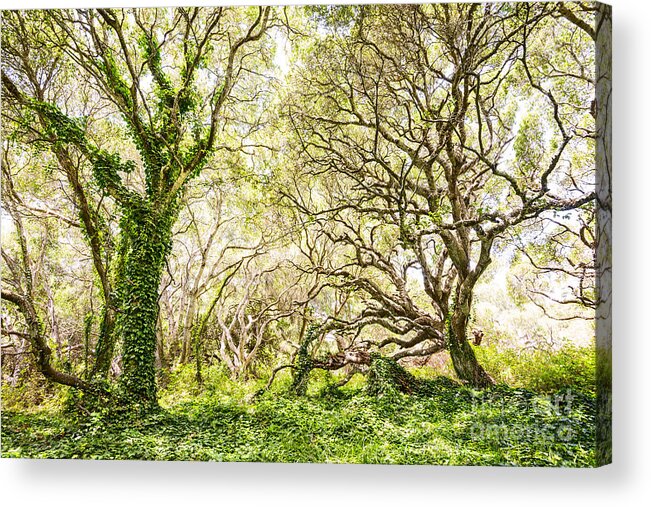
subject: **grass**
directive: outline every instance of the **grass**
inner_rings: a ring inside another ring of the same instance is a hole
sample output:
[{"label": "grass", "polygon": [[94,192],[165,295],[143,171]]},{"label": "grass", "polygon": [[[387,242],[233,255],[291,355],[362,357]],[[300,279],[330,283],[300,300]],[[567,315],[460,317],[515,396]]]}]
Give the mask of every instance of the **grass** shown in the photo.
[{"label": "grass", "polygon": [[479,361],[497,381],[516,387],[525,387],[538,392],[549,393],[568,388],[576,389],[594,394],[596,393],[596,378],[595,374],[596,362],[595,345],[584,347],[566,345],[555,352],[543,350],[532,350],[518,351],[514,349],[501,350],[494,346],[476,348],[475,350]]},{"label": "grass", "polygon": [[40,411],[4,410],[2,414],[2,457],[41,458],[298,462],[525,466],[564,466],[585,467],[594,465],[594,395],[566,390],[544,395],[527,390],[501,386],[481,392],[442,381],[434,381],[427,397],[389,393],[379,397],[366,394],[364,380],[358,376],[346,388],[333,388],[332,377],[326,374],[316,375],[305,398],[285,395],[289,377],[281,378],[272,391],[253,399],[252,394],[260,387],[259,383],[232,382],[220,370],[212,369],[207,372],[206,386],[200,393],[190,380],[191,368],[175,373],[166,390],[160,393],[161,408],[141,415],[117,415],[104,410],[85,415],[48,406]]}]

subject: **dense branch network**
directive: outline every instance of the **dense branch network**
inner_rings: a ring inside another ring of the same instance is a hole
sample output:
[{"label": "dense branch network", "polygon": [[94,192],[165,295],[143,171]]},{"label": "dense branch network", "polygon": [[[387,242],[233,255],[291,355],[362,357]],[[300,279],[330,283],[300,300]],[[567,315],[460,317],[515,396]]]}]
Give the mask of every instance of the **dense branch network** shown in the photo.
[{"label": "dense branch network", "polygon": [[[471,5],[452,10],[447,6],[408,6],[377,10],[369,8],[352,25],[350,38],[326,37],[311,56],[313,72],[298,75],[304,92],[288,114],[305,168],[286,194],[305,225],[304,252],[318,273],[330,278],[333,285],[362,292],[369,301],[355,319],[337,321],[336,326],[359,333],[365,326],[380,325],[390,334],[374,344],[380,348],[395,343],[404,355],[438,351],[457,342],[469,357],[465,343],[474,287],[492,260],[494,242],[512,228],[583,207],[594,199],[594,184],[587,171],[570,163],[571,153],[584,146],[591,130],[586,99],[569,101],[563,86],[590,89],[589,73],[579,61],[550,72],[542,62],[542,39],[559,28],[553,5]],[[314,245],[327,241],[342,253],[338,261],[316,257]],[[420,290],[426,294],[430,309],[417,294]],[[517,108],[529,114],[523,119],[517,118]],[[514,81],[520,84],[520,97],[513,90]]]}]

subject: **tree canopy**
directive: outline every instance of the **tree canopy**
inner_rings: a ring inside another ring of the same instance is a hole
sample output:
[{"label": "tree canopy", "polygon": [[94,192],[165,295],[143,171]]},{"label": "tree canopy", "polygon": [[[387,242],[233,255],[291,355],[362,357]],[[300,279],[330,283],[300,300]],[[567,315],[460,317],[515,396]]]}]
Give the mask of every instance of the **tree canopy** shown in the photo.
[{"label": "tree canopy", "polygon": [[389,371],[411,393],[420,384],[401,369],[449,353],[457,380],[483,388],[496,382],[475,354],[485,333],[499,335],[505,347],[524,347],[519,331],[502,330],[481,308],[526,308],[529,328],[546,324],[550,332],[533,331],[527,339],[540,346],[550,335],[584,333],[577,340],[589,343],[597,297],[595,283],[595,16],[593,4],[466,4],[3,11],[2,50],[3,184],[2,291],[5,346],[15,351],[14,373],[29,365],[21,354],[31,351],[36,368],[49,379],[91,393],[145,405],[156,404],[157,388],[176,365],[193,364],[200,385],[204,366],[220,362],[233,378],[273,377],[285,368],[293,371],[293,390],[301,394],[312,370],[345,370],[344,383],[359,371],[373,377]]}]

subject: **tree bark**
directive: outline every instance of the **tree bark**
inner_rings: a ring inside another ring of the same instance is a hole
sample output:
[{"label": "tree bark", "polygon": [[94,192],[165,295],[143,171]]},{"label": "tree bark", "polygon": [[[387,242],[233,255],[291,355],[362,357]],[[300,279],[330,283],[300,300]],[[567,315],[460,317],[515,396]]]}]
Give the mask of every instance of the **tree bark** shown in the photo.
[{"label": "tree bark", "polygon": [[467,338],[467,330],[470,317],[471,299],[470,295],[462,294],[458,298],[449,318],[447,333],[448,343],[448,347],[455,371],[459,379],[473,386],[483,388],[496,384],[492,378],[478,362],[473,349],[470,344]]}]

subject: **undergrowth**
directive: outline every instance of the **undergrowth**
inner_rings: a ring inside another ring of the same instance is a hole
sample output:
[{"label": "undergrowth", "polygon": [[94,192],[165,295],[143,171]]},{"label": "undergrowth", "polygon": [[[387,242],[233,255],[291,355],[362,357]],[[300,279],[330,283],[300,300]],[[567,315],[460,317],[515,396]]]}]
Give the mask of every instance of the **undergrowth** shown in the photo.
[{"label": "undergrowth", "polygon": [[231,381],[222,369],[215,367],[206,369],[204,388],[200,390],[192,381],[193,370],[188,366],[173,373],[165,390],[160,393],[160,408],[136,415],[97,408],[90,412],[56,409],[49,405],[38,412],[4,410],[2,414],[2,457],[108,459],[299,462],[526,466],[593,466],[594,397],[591,393],[565,389],[547,394],[501,385],[489,390],[475,391],[444,378],[424,379],[427,389],[405,395],[394,388],[370,394],[365,378],[358,374],[343,389],[335,386],[337,377],[327,372],[314,372],[305,397],[290,395],[291,374],[280,375],[272,390],[254,397],[264,382]]}]

